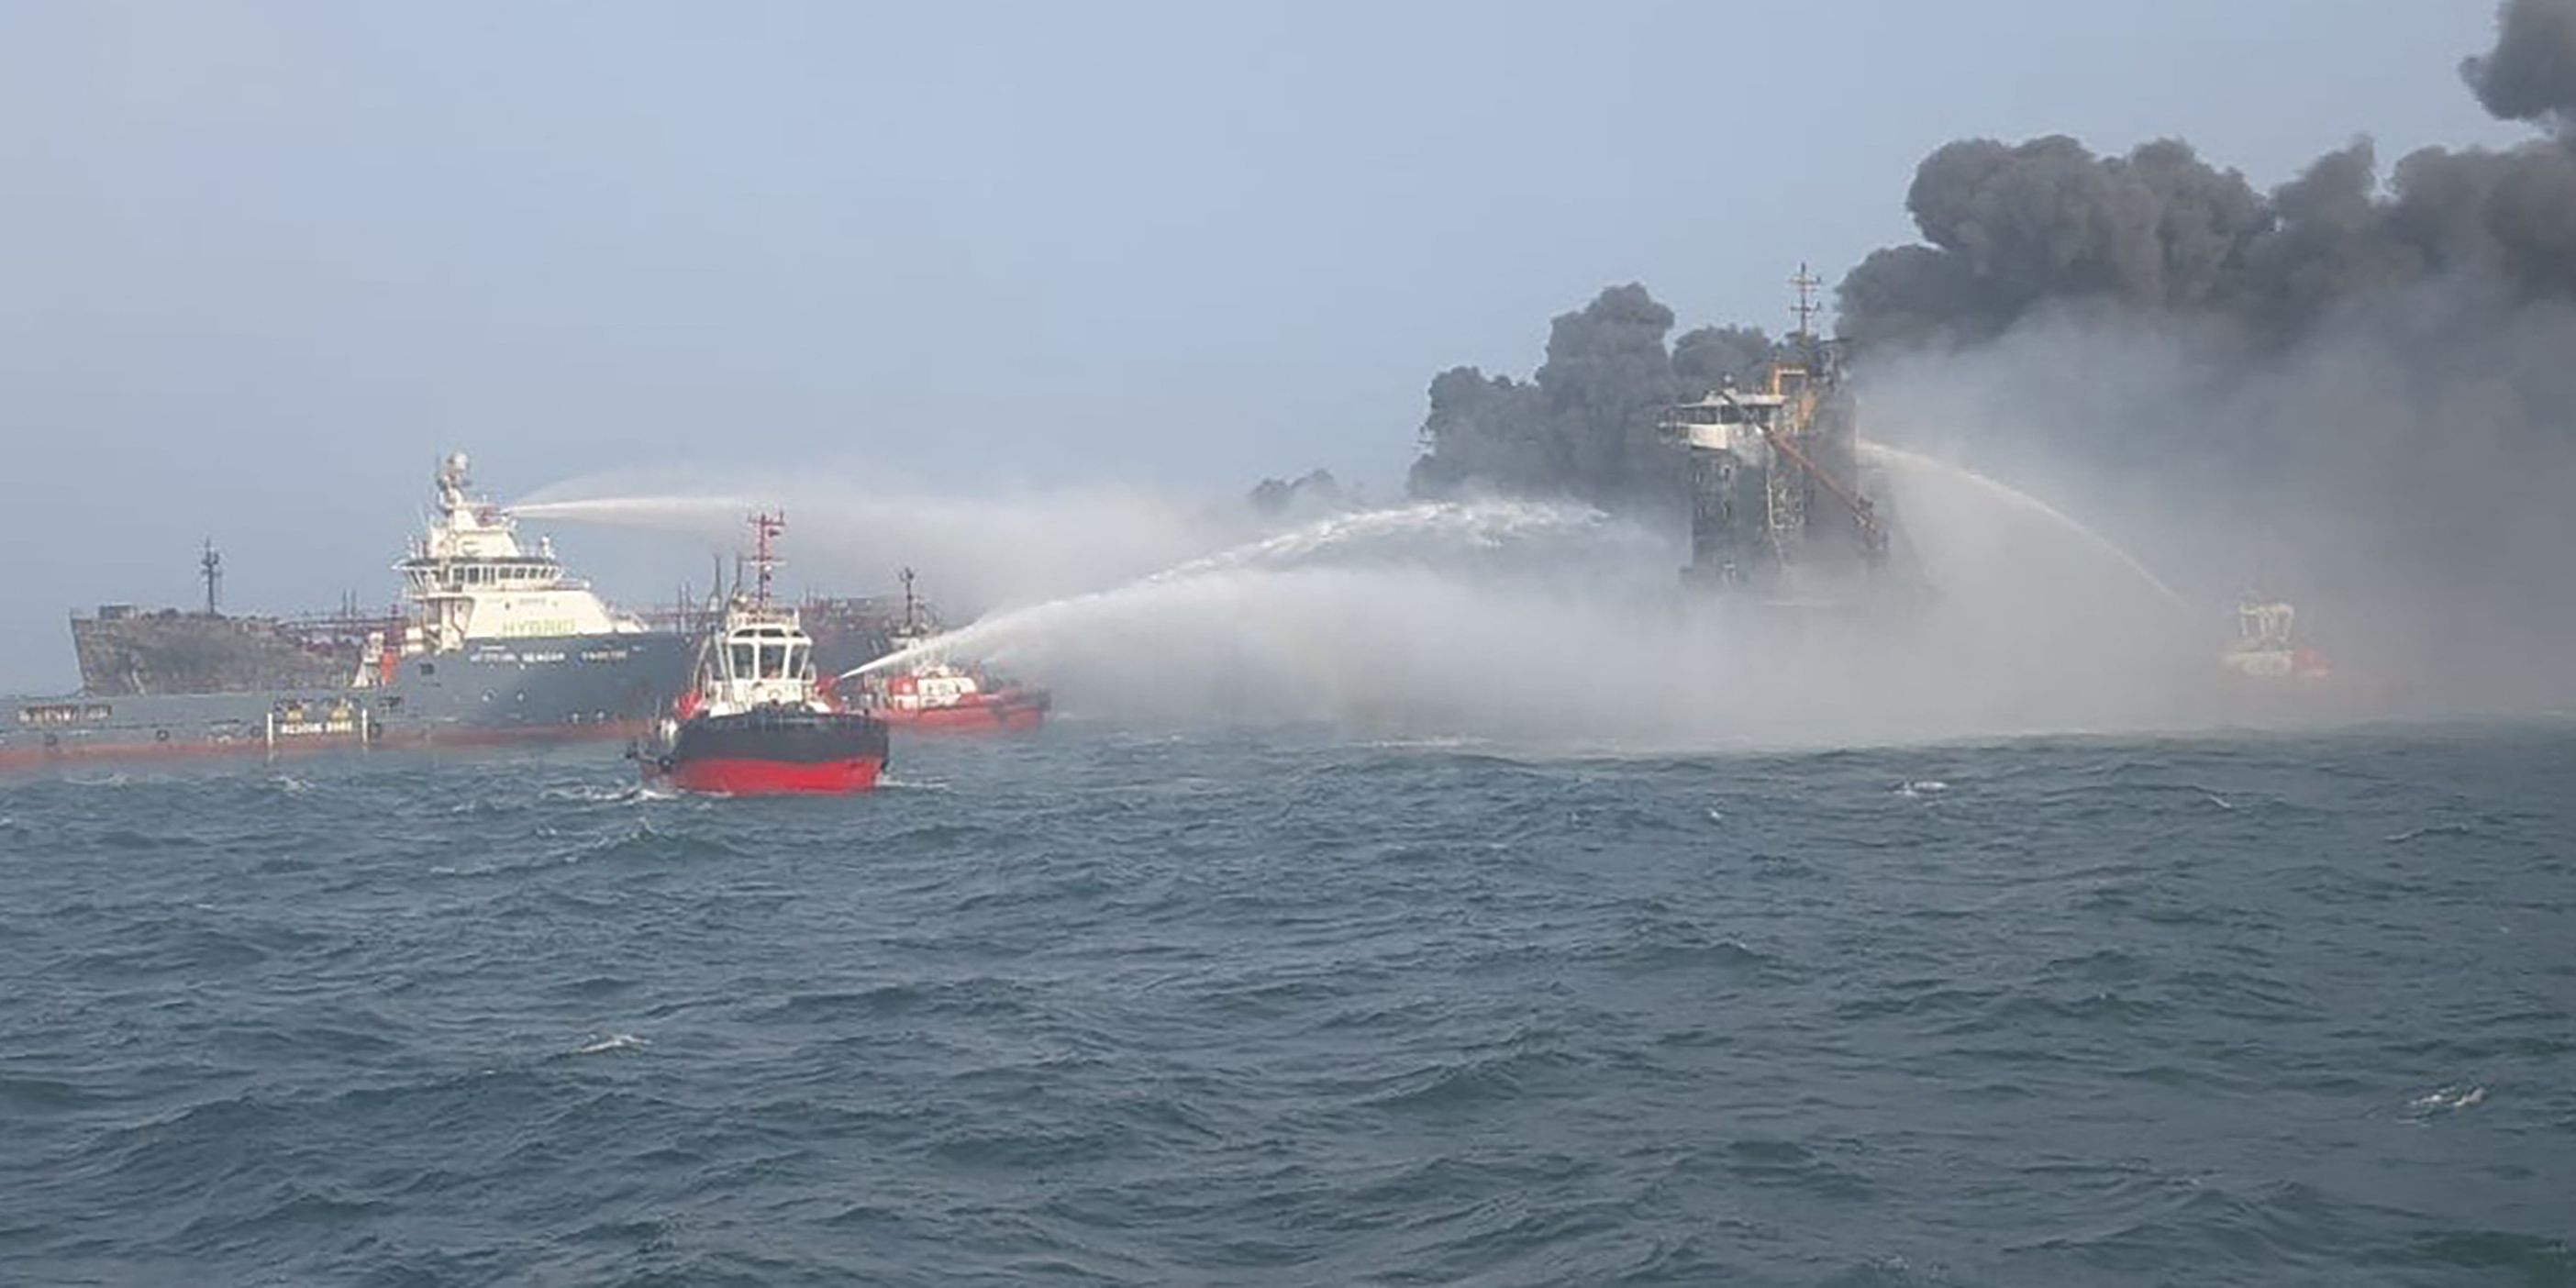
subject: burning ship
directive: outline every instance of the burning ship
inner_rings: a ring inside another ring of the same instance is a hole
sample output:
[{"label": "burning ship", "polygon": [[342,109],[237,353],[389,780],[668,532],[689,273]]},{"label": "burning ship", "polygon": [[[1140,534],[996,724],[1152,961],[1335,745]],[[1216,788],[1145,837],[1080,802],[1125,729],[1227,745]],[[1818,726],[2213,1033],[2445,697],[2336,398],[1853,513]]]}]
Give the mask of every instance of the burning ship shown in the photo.
[{"label": "burning ship", "polygon": [[1667,440],[1685,447],[1689,471],[1691,562],[1681,572],[1686,587],[1735,593],[1772,607],[1806,607],[1838,603],[1889,562],[1890,527],[1880,500],[1885,487],[1861,469],[1856,403],[1844,380],[1838,344],[1814,334],[1816,278],[1802,269],[1791,281],[1798,291],[1797,327],[1762,368],[1752,389],[1733,383],[1667,409],[1658,424]]},{"label": "burning ship", "polygon": [[210,546],[201,565],[208,589],[205,613],[143,612],[114,605],[72,623],[84,689],[69,697],[14,700],[0,728],[0,767],[74,758],[413,743],[480,743],[635,736],[683,688],[689,672],[691,640],[612,607],[563,567],[546,538],[527,550],[506,510],[470,495],[469,461],[461,452],[443,459],[434,476],[435,513],[400,563],[402,606],[378,619],[352,614],[305,620],[227,617],[216,611],[220,561]]}]

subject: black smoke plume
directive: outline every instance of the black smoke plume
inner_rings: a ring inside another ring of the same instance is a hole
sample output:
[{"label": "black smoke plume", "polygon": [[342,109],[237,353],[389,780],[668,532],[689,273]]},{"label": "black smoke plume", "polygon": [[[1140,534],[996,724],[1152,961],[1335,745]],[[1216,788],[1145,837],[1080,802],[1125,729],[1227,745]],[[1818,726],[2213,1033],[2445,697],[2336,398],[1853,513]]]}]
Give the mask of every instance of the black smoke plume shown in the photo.
[{"label": "black smoke plume", "polygon": [[2483,106],[2498,118],[2536,122],[2562,131],[2576,122],[2576,4],[2564,0],[2511,0],[2500,14],[2498,47],[2490,54],[2465,60],[2461,71]]},{"label": "black smoke plume", "polygon": [[2500,10],[2496,48],[2463,64],[2464,77],[2490,111],[2560,132],[2507,150],[2424,148],[2383,171],[2367,140],[2327,154],[2269,194],[2168,140],[2104,158],[2065,138],[1949,143],[1922,161],[1906,199],[1925,243],[1875,252],[1839,288],[1843,326],[1870,368],[1911,374],[1890,388],[1921,387],[1944,362],[1961,377],[2008,383],[2025,396],[2020,412],[1983,417],[1987,437],[2121,475],[2201,528],[2206,579],[2265,580],[2330,607],[2357,649],[2436,688],[2471,676],[2570,691],[2569,666],[2548,659],[2576,639],[2576,330],[2576,151],[2564,133],[2576,101],[2576,0],[2511,0]]},{"label": "black smoke plume", "polygon": [[[1993,460],[2016,454],[2114,481],[2124,497],[2153,497],[2196,536],[2201,588],[2215,601],[2247,584],[2311,598],[2392,669],[2547,680],[2576,697],[2576,630],[2576,0],[2508,0],[2499,9],[2496,46],[2460,64],[2462,79],[2492,114],[2540,127],[2547,135],[2505,150],[2424,148],[2383,167],[2367,139],[2328,153],[2268,193],[2174,139],[2100,156],[2071,138],[1953,141],[1923,159],[1905,198],[1923,241],[1869,254],[1838,285],[1839,322],[1864,385],[1864,432],[1905,437],[1912,409],[1943,393],[1986,412],[1940,428]],[[1669,314],[1633,285],[1556,320],[1547,363],[1528,384],[1460,368],[1435,380],[1416,489],[1485,485],[1573,494],[1613,505],[1655,501],[1669,466],[1638,433],[1640,409],[1759,356],[1760,333],[1696,331],[1667,353]]]},{"label": "black smoke plume", "polygon": [[1748,372],[1768,354],[1772,343],[1759,329],[1707,327],[1688,332],[1666,347],[1675,315],[1639,284],[1606,288],[1584,308],[1554,318],[1543,363],[1526,383],[1463,366],[1439,374],[1430,385],[1430,413],[1422,428],[1423,454],[1410,473],[1409,488],[1416,496],[1448,496],[1468,488],[1568,495],[1613,510],[1665,509],[1676,503],[1682,474],[1676,448],[1661,441],[1656,426],[1659,411],[1681,391],[1701,392]]}]

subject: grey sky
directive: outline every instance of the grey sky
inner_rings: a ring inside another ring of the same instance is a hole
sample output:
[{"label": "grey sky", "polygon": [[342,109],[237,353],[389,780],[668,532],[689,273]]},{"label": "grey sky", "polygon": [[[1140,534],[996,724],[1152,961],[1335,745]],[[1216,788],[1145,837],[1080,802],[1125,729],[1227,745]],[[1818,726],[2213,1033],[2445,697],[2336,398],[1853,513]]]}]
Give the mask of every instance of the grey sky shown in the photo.
[{"label": "grey sky", "polygon": [[[1614,281],[1643,280],[1685,320],[1781,324],[1787,272],[1803,257],[1832,279],[1872,247],[1910,238],[1901,198],[1916,160],[1951,137],[2069,132],[2106,151],[2173,134],[2267,186],[2362,132],[2390,159],[2418,145],[2511,142],[2459,86],[2454,65],[2491,41],[2487,0],[2173,0],[2149,6],[1994,0],[1761,3],[1126,5],[83,3],[0,0],[0,436],[10,488],[0,527],[16,557],[0,616],[0,691],[73,684],[63,611],[105,600],[189,603],[196,540],[225,546],[236,607],[329,608],[345,590],[381,603],[437,450],[465,447],[504,498],[606,466],[776,454],[860,478],[890,468],[941,486],[1118,479],[1216,495],[1321,464],[1387,492],[1400,480],[1430,375],[1458,361],[1526,371],[1553,315]],[[576,562],[617,534],[565,529]]]}]

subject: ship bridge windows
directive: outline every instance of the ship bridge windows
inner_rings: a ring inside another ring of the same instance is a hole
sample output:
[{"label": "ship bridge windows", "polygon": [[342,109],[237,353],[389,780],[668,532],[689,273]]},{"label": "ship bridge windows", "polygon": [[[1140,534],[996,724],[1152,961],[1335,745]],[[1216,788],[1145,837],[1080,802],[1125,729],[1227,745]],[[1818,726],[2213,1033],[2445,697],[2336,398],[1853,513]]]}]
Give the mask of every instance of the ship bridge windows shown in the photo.
[{"label": "ship bridge windows", "polygon": [[1773,422],[1778,404],[1766,402],[1732,402],[1691,404],[1673,409],[1668,418],[1671,422],[1688,425],[1733,425],[1746,424],[1765,425]]},{"label": "ship bridge windows", "polygon": [[767,680],[800,678],[809,666],[810,641],[776,628],[736,631],[726,644],[726,678],[742,680],[758,679]]},{"label": "ship bridge windows", "polygon": [[463,561],[406,569],[406,578],[414,588],[425,591],[437,589],[455,590],[489,587],[513,589],[533,589],[552,585],[560,579],[559,566],[543,559]]},{"label": "ship bridge windows", "polygon": [[84,722],[101,722],[109,720],[113,709],[107,704],[93,704],[57,703],[21,707],[17,713],[17,722],[24,725],[66,725]]}]

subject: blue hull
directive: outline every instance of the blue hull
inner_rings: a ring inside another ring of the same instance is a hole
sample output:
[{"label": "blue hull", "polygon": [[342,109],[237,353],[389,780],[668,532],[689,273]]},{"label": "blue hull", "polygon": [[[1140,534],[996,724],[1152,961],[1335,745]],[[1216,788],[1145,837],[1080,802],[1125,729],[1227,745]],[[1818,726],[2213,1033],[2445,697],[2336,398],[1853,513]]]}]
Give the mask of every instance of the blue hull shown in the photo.
[{"label": "blue hull", "polygon": [[457,651],[408,657],[382,685],[211,694],[9,699],[0,711],[0,767],[81,758],[423,743],[478,744],[636,736],[663,714],[685,686],[695,654],[695,640],[669,632],[543,637],[473,643]]}]

